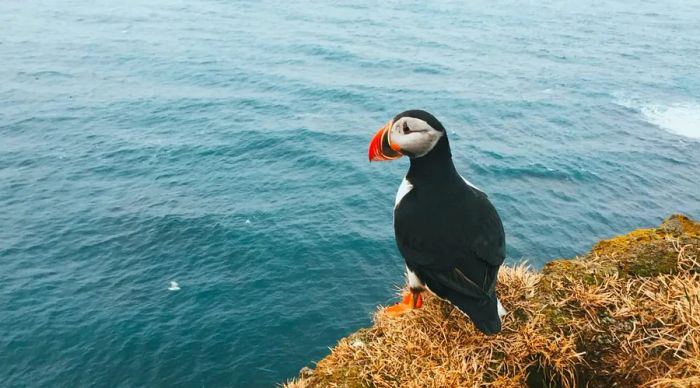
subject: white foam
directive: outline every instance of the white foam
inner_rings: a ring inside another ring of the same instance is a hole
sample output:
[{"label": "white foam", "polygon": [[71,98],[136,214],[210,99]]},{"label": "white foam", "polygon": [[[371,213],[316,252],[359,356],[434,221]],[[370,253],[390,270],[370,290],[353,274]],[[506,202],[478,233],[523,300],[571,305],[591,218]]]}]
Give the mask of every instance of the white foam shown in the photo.
[{"label": "white foam", "polygon": [[679,135],[693,138],[700,139],[700,104],[696,103],[679,103],[677,104],[669,105],[647,104],[641,107],[640,112],[644,116],[645,120],[666,130]]}]

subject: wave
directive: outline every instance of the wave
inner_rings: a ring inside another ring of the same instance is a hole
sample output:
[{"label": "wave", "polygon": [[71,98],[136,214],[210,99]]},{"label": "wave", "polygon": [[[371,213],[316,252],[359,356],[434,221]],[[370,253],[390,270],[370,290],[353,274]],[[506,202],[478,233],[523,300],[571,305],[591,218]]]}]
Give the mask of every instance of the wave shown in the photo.
[{"label": "wave", "polygon": [[690,138],[700,139],[700,103],[692,101],[666,103],[664,104],[652,102],[646,99],[633,98],[623,94],[615,95],[614,103],[641,115],[642,120],[661,128],[671,133]]},{"label": "wave", "polygon": [[648,104],[641,107],[640,111],[646,121],[671,132],[679,135],[691,138],[700,139],[700,104],[696,103],[679,103],[670,105]]}]

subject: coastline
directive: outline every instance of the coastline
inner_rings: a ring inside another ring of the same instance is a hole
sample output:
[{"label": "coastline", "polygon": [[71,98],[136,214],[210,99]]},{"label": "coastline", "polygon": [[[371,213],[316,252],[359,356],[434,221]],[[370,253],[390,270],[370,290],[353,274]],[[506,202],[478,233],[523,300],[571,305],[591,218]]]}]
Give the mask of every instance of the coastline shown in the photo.
[{"label": "coastline", "polygon": [[586,386],[700,386],[700,224],[682,215],[672,215],[656,228],[634,230],[627,234],[600,241],[585,255],[571,259],[553,259],[538,273],[523,265],[504,266],[499,275],[499,296],[509,313],[504,319],[502,332],[494,336],[485,336],[446,303],[432,297],[426,298],[425,307],[400,317],[389,317],[380,306],[374,317],[374,324],[341,339],[328,355],[317,363],[315,369],[304,368],[298,377],[283,385],[290,388],[336,386],[345,387],[398,386]]}]

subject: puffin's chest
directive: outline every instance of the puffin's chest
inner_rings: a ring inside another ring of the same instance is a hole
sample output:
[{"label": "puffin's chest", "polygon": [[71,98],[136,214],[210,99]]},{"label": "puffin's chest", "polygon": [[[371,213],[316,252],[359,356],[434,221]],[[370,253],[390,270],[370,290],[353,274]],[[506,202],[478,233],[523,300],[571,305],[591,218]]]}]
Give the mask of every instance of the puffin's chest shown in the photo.
[{"label": "puffin's chest", "polygon": [[397,200],[394,211],[394,229],[417,232],[428,230],[437,231],[448,230],[456,225],[455,221],[461,217],[464,217],[466,210],[463,205],[463,194],[455,191],[446,191],[426,190],[419,187],[412,187],[400,197],[397,193]]}]

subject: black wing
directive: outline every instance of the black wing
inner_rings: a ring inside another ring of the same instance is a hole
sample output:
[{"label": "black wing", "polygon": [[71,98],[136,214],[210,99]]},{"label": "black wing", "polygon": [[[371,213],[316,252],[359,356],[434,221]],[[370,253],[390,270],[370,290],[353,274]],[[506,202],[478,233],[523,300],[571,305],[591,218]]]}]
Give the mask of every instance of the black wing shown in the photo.
[{"label": "black wing", "polygon": [[463,183],[453,185],[442,192],[429,191],[414,187],[402,200],[395,210],[394,226],[398,247],[409,265],[441,271],[458,268],[469,277],[470,266],[500,266],[505,258],[505,236],[500,218],[485,194]]},{"label": "black wing", "polygon": [[442,185],[440,192],[415,187],[404,197],[395,210],[394,222],[397,244],[409,267],[439,296],[449,300],[469,316],[483,332],[496,332],[500,330],[500,321],[497,315],[495,289],[498,270],[505,258],[505,235],[500,218],[485,194],[462,182],[462,184]]}]

